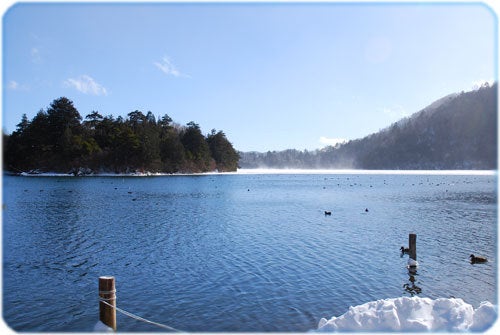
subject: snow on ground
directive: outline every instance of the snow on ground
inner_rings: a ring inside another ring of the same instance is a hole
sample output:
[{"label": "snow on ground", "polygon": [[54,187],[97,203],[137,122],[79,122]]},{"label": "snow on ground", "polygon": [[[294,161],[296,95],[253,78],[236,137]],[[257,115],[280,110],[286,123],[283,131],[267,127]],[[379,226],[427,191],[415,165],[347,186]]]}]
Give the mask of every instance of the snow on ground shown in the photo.
[{"label": "snow on ground", "polygon": [[281,169],[271,168],[247,168],[245,169],[238,169],[236,173],[239,174],[335,174],[339,175],[346,174],[369,175],[495,175],[497,170],[374,170],[352,169],[305,169],[285,168]]},{"label": "snow on ground", "polygon": [[429,298],[411,297],[402,297],[375,301],[349,308],[348,312],[338,317],[333,317],[329,320],[322,318],[319,323],[317,332],[366,331],[451,331],[455,332],[466,331],[485,331],[493,325],[497,317],[497,307],[488,302],[482,302],[476,310],[461,299],[450,298],[452,299],[441,298],[433,300]]}]

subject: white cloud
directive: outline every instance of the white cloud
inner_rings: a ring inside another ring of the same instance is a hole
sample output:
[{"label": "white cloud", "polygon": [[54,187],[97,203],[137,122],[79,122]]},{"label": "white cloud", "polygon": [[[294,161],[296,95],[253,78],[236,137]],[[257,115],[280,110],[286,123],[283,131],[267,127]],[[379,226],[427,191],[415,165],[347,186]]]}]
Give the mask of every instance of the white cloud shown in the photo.
[{"label": "white cloud", "polygon": [[7,84],[8,89],[15,90],[17,90],[20,86],[18,82],[11,80],[8,84],[8,86]]},{"label": "white cloud", "polygon": [[37,47],[33,47],[30,52],[32,62],[37,64],[41,63],[42,59],[41,56],[40,51]]},{"label": "white cloud", "polygon": [[154,62],[153,64],[165,74],[167,75],[171,75],[175,77],[189,77],[189,75],[184,74],[180,72],[172,62],[168,56],[164,56],[161,61],[162,62]]},{"label": "white cloud", "polygon": [[347,142],[347,139],[339,138],[329,138],[322,136],[321,136],[319,140],[320,143],[324,145],[329,145],[334,146],[337,144],[341,144]]},{"label": "white cloud", "polygon": [[105,96],[108,94],[107,89],[100,84],[96,82],[93,78],[87,75],[83,75],[77,78],[70,78],[63,82],[66,87],[71,87],[84,94],[89,94],[99,96],[103,95]]},{"label": "white cloud", "polygon": [[10,80],[7,84],[7,86],[6,86],[8,90],[17,91],[27,91],[28,89],[29,88],[25,85],[21,84],[18,82],[14,80]]}]

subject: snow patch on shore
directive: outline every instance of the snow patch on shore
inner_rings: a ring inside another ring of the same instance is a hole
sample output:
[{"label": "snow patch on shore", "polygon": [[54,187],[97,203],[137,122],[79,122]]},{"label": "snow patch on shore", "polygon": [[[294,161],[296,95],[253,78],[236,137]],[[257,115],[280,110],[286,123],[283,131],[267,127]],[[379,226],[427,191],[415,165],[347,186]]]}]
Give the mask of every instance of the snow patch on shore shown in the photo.
[{"label": "snow patch on shore", "polygon": [[491,327],[497,318],[497,307],[488,302],[482,302],[476,310],[461,299],[451,298],[452,299],[441,298],[433,300],[429,298],[411,297],[400,297],[391,299],[379,300],[370,302],[350,308],[348,312],[338,317],[333,317],[329,320],[322,318],[319,323],[317,332],[366,331],[372,332],[377,331],[451,331],[455,332],[472,331],[484,331]]},{"label": "snow patch on shore", "polygon": [[247,168],[245,169],[238,169],[236,174],[325,174],[340,175],[347,174],[370,175],[488,175],[486,176],[496,175],[496,170],[373,170],[351,169],[296,169],[292,168],[288,169],[284,168],[283,169],[267,168]]},{"label": "snow patch on shore", "polygon": [[[204,175],[259,175],[274,174],[278,175],[285,174],[301,174],[316,175],[320,174],[343,175],[349,175],[353,174],[360,175],[468,175],[491,176],[497,175],[495,170],[367,170],[345,169],[272,169],[257,168],[253,169],[240,169],[230,172],[220,172],[216,170],[207,172],[195,173],[180,172],[172,173],[148,172],[136,172],[120,173],[106,172],[98,171],[100,172],[77,173],[76,176],[85,177],[89,176],[102,177],[139,177],[162,176],[181,176]],[[74,177],[75,173],[39,172],[34,170],[30,172],[24,172],[16,173],[16,175],[34,177]]]}]

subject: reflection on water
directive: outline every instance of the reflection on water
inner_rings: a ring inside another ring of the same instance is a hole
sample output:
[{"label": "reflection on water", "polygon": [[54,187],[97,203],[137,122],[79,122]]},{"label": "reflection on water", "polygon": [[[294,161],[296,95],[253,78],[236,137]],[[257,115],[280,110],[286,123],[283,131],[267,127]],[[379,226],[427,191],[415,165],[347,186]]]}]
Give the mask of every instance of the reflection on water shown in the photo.
[{"label": "reflection on water", "polygon": [[409,278],[408,281],[410,283],[406,283],[403,285],[403,289],[404,287],[406,293],[409,293],[412,297],[415,295],[422,293],[422,288],[418,286],[414,283],[416,282],[415,276],[418,276],[416,268],[409,268],[408,271]]},{"label": "reflection on water", "polygon": [[410,258],[410,252],[410,248],[405,248],[403,245],[400,249],[401,253],[400,257],[402,258],[406,255],[408,255],[408,263],[407,268],[408,272],[407,274],[408,278],[407,282],[403,286],[404,290],[403,294],[409,293],[411,297],[422,293],[422,288],[416,285],[416,278],[419,274],[417,272],[418,266],[414,259],[416,259],[416,255],[411,256],[414,258]]}]

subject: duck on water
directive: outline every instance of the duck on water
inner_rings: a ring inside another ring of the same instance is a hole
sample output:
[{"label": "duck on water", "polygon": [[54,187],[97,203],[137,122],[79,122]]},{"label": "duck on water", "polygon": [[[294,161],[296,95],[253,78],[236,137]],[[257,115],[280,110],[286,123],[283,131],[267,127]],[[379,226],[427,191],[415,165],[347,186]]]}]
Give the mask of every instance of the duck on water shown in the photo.
[{"label": "duck on water", "polygon": [[479,263],[485,263],[487,262],[487,258],[482,256],[476,256],[473,254],[471,254],[470,257],[470,261],[472,264]]}]

